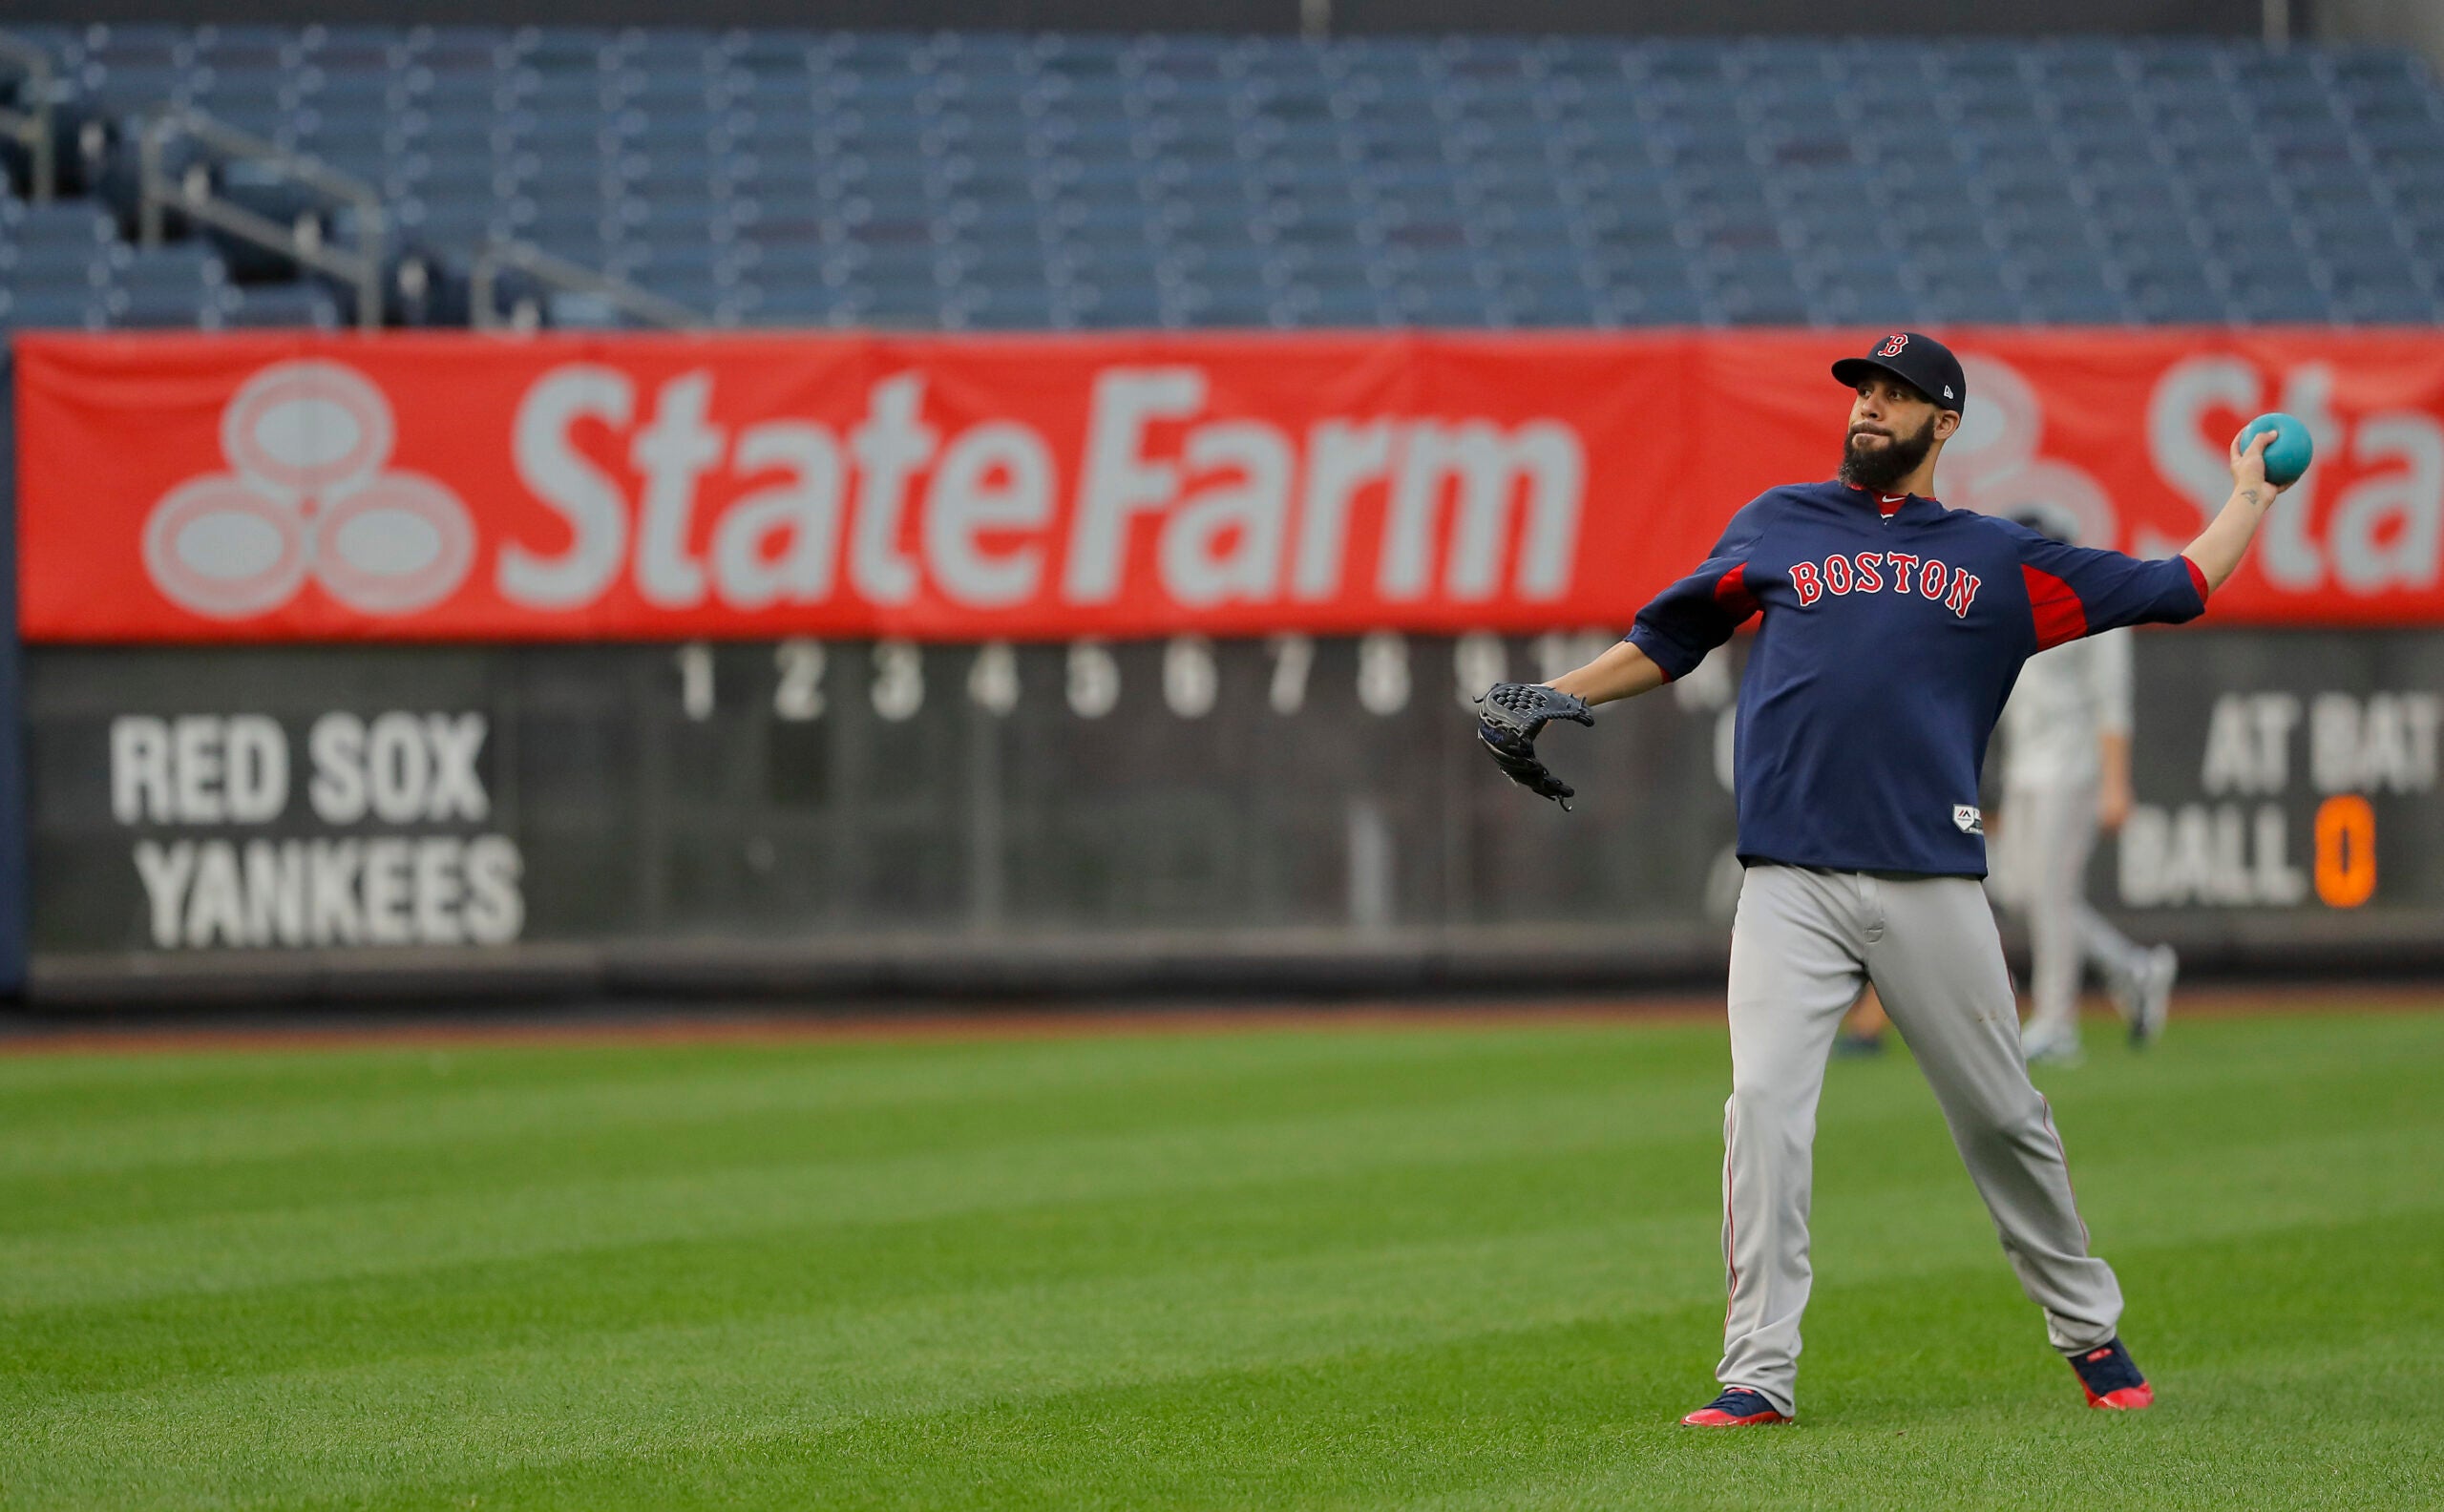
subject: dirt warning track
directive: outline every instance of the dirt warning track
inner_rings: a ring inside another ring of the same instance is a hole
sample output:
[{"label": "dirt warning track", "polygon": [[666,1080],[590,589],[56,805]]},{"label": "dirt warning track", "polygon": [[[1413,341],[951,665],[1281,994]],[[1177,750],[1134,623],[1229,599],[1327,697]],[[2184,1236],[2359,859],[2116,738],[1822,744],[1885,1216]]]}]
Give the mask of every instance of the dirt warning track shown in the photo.
[{"label": "dirt warning track", "polygon": [[[509,1007],[477,1015],[447,1010],[390,1009],[355,1017],[328,1013],[98,1016],[57,1014],[0,1021],[0,1056],[548,1045],[1004,1040],[1290,1030],[1698,1022],[1719,1018],[1722,1009],[1716,996],[1684,993],[1560,997],[1516,999],[1191,1002],[948,1004],[895,1008],[858,1004],[742,1010],[582,1005],[529,1010]],[[2176,1018],[2312,1011],[2322,1005],[2362,1011],[2444,1011],[2444,984],[2238,986],[2185,993],[2177,999]],[[2090,998],[2089,1016],[2110,1014],[2101,998]]]}]

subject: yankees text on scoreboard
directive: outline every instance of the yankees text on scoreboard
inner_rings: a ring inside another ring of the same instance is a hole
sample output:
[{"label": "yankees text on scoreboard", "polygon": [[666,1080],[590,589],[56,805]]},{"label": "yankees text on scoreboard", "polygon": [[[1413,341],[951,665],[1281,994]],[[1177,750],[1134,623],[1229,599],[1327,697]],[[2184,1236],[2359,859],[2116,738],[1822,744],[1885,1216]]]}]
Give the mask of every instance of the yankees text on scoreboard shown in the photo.
[{"label": "yankees text on scoreboard", "polygon": [[[131,858],[146,896],[150,943],[158,948],[501,944],[517,938],[524,919],[519,846],[507,835],[481,831],[491,808],[478,762],[489,726],[484,712],[424,713],[390,710],[367,719],[344,710],[314,719],[298,761],[282,723],[262,714],[125,714],[109,724],[111,809],[118,825],[143,830]],[[319,834],[270,838],[261,831],[284,823],[301,793]]]}]

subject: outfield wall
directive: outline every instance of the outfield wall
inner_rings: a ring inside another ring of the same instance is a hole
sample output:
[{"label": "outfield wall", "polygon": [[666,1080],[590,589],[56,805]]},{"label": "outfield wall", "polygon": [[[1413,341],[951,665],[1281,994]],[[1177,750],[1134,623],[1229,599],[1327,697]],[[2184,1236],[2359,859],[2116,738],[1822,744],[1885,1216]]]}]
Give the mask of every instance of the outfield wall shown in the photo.
[{"label": "outfield wall", "polygon": [[[443,978],[553,991],[1038,990],[1199,986],[1403,987],[1696,979],[1718,968],[1733,891],[1730,704],[1742,644],[1673,690],[1549,736],[1552,760],[1584,795],[1569,815],[1509,788],[1478,751],[1461,696],[1503,674],[1546,675],[1584,655],[1584,637],[1409,638],[964,646],[889,641],[453,648],[35,649],[29,658],[35,992],[57,999],[157,992],[429,991]],[[2444,810],[2435,796],[2444,632],[2195,632],[2141,637],[2137,815],[2095,863],[2093,889],[2136,933],[2176,940],[2202,966],[2406,967],[2444,962]]]},{"label": "outfield wall", "polygon": [[[1568,816],[1505,785],[1476,748],[1464,697],[1504,675],[1546,677],[1589,656],[1765,481],[1819,472],[1842,398],[1822,368],[1857,335],[1662,333],[1649,336],[547,340],[108,337],[22,339],[20,517],[32,993],[53,1001],[501,991],[655,993],[1442,988],[1703,981],[1719,971],[1733,890],[1730,709],[1744,642],[1669,691],[1550,737],[1553,761],[1586,796]],[[2169,551],[2202,517],[2220,436],[2267,402],[2307,412],[2324,459],[2202,627],[2141,634],[2137,816],[2095,862],[2094,895],[2208,969],[2432,969],[2444,961],[2444,821],[2434,800],[2444,655],[2444,342],[2407,333],[1969,333],[1974,424],[1946,461],[1947,497],[1985,509],[2047,498],[2126,550]]]}]

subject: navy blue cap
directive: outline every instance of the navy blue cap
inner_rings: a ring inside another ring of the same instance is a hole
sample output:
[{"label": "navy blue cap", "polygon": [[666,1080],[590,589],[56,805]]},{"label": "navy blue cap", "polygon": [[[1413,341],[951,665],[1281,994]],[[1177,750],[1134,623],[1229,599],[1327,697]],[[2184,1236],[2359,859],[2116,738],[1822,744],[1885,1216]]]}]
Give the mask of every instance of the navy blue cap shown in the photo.
[{"label": "navy blue cap", "polygon": [[1882,338],[1865,356],[1841,359],[1832,366],[1831,374],[1843,384],[1853,388],[1871,371],[1881,371],[1899,378],[1921,391],[1940,409],[1960,411],[1965,408],[1967,393],[1964,370],[1950,350],[1935,339],[1917,332],[1898,331]]}]

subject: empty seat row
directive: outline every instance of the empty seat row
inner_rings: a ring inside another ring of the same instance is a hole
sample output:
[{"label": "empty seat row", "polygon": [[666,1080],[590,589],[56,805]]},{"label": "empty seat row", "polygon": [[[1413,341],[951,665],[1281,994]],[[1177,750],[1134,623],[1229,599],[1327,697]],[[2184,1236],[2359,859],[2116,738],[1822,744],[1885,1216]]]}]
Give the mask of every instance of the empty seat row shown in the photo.
[{"label": "empty seat row", "polygon": [[[868,320],[943,326],[1842,324],[1896,319],[2061,323],[2435,320],[2444,228],[2444,93],[2409,53],[2359,49],[2263,50],[2205,42],[1709,42],[1485,38],[1298,39],[1041,34],[137,25],[33,30],[58,64],[54,102],[116,126],[116,177],[95,171],[104,206],[19,207],[0,220],[0,267],[34,310],[76,297],[103,322],[139,321],[187,296],[222,315],[294,274],[222,238],[186,273],[133,250],[127,148],[137,113],[163,99],[192,105],[356,177],[387,203],[383,258],[463,270],[487,240],[516,239],[626,278],[726,324]],[[279,221],[303,217],[337,238],[360,224],[183,147],[180,161]],[[1881,110],[1900,81],[1944,129]]]}]

